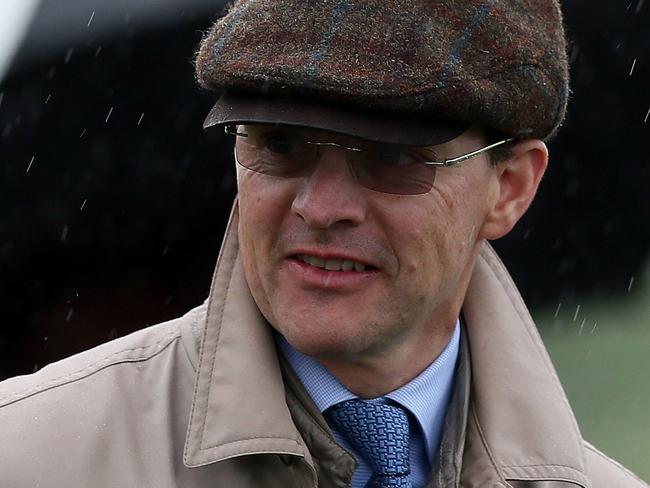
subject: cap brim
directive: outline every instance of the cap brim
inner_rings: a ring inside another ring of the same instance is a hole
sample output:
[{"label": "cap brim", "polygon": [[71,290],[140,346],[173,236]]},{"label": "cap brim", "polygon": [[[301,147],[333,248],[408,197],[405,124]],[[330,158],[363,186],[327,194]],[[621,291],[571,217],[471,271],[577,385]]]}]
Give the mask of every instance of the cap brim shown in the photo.
[{"label": "cap brim", "polygon": [[236,123],[251,123],[278,124],[320,129],[351,136],[374,142],[396,145],[415,146],[431,146],[449,141],[457,137],[469,128],[469,124],[462,122],[418,117],[414,115],[395,114],[378,111],[362,110],[349,107],[341,107],[316,101],[280,98],[265,98],[258,96],[230,93],[227,92],[221,96],[205,119],[203,128]]}]

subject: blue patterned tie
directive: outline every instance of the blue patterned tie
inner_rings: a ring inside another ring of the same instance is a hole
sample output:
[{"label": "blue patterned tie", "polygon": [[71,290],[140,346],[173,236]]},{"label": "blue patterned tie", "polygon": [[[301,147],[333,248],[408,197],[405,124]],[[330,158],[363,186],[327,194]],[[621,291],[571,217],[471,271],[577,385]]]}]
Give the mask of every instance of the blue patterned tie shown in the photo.
[{"label": "blue patterned tie", "polygon": [[400,408],[385,404],[370,402],[356,399],[340,403],[327,410],[326,416],[331,425],[345,437],[353,448],[361,455],[372,468],[375,474],[365,488],[411,488],[409,477],[410,472],[409,459],[409,425],[406,413]]}]

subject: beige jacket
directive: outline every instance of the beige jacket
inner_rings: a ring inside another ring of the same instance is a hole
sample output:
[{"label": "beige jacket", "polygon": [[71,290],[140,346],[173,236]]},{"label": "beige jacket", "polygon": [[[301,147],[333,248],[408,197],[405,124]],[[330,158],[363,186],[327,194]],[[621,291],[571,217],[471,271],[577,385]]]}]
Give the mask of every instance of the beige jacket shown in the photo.
[{"label": "beige jacket", "polygon": [[[347,486],[355,465],[354,458],[336,444],[325,422],[292,373],[280,364],[269,329],[251,298],[239,262],[235,217],[226,236],[207,303],[181,318],[146,329],[49,366],[34,374],[0,382],[0,488],[137,488],[302,487],[342,488]],[[477,263],[463,311],[467,327],[467,364],[472,366],[457,384],[455,404],[468,407],[450,410],[440,458],[441,466],[430,487],[598,488],[647,487],[642,481],[583,441],[570,408],[535,327],[510,278],[495,254],[486,244]]]}]

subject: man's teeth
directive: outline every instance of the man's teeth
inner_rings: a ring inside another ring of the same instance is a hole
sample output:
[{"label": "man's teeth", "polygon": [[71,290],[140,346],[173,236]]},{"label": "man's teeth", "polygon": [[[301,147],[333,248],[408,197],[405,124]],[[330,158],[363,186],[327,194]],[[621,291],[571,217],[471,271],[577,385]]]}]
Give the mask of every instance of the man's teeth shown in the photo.
[{"label": "man's teeth", "polygon": [[358,272],[362,272],[366,269],[366,265],[361,263],[349,260],[328,259],[326,260],[313,256],[301,254],[298,258],[309,265],[325,269],[329,271],[349,271],[354,270]]}]

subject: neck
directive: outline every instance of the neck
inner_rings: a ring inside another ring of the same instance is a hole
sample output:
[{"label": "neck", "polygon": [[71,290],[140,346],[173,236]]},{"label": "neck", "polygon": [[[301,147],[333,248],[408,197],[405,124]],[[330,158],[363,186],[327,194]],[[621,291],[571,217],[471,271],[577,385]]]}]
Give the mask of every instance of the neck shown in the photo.
[{"label": "neck", "polygon": [[390,351],[383,351],[367,356],[362,359],[349,360],[338,358],[318,358],[319,362],[343,385],[350,391],[361,398],[374,398],[383,396],[405,385],[415,378],[439,357],[448,344],[454,332],[457,323],[454,319],[434,336],[425,340],[417,340],[415,348],[412,342],[402,344],[392,347]]}]

